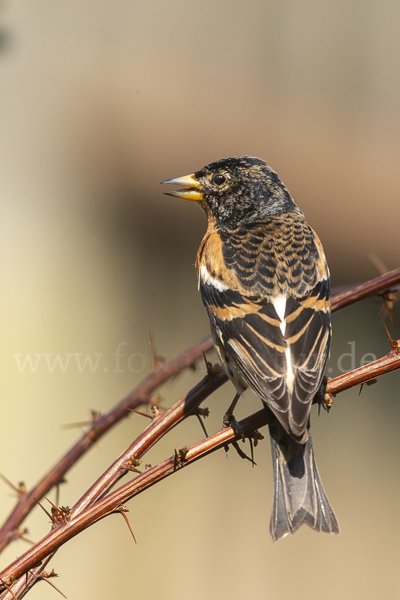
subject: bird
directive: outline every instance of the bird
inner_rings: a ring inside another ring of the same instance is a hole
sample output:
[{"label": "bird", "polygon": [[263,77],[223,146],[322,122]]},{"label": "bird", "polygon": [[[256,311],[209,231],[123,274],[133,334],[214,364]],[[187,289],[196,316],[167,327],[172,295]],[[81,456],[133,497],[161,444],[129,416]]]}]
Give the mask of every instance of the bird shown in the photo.
[{"label": "bird", "polygon": [[322,244],[276,172],[263,159],[245,155],[217,160],[188,175],[162,181],[182,188],[165,194],[198,203],[206,214],[208,226],[197,253],[196,265],[199,291],[209,318],[213,342],[223,368],[236,389],[235,398],[227,412],[228,424],[234,424],[233,410],[240,396],[249,388],[260,398],[267,412],[273,462],[273,504],[270,522],[270,532],[273,542],[294,533],[304,524],[317,531],[338,535],[339,525],[324,489],[316,466],[310,429],[310,413],[314,398],[322,388],[326,364],[329,356],[331,335],[330,294],[330,274]]}]

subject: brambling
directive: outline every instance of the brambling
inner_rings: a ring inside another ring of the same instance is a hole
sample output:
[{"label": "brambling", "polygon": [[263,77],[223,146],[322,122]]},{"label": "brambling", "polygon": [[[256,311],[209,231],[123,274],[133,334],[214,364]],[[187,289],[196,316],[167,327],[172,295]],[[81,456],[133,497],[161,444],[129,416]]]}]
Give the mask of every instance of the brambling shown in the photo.
[{"label": "brambling", "polygon": [[224,369],[236,388],[237,394],[228,414],[231,414],[238,397],[249,387],[260,397],[268,413],[274,472],[274,493],[270,530],[273,540],[278,540],[305,524],[316,530],[334,534],[339,533],[339,526],[322,485],[315,462],[310,430],[310,412],[313,400],[321,385],[329,352],[331,332],[329,271],[321,242],[275,172],[261,159],[248,156],[239,156],[216,161],[189,175],[162,182],[184,187],[178,191],[165,192],[169,195],[199,203],[207,215],[208,228],[198,250],[196,263],[199,290],[209,317],[214,344]]}]

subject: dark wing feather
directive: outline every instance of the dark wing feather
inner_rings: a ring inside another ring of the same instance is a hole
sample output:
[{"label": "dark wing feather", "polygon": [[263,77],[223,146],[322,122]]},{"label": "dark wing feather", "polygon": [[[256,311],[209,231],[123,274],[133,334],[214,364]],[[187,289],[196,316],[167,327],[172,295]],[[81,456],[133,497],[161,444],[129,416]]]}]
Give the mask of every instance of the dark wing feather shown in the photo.
[{"label": "dark wing feather", "polygon": [[217,345],[222,345],[223,350],[243,380],[259,394],[264,395],[266,386],[271,385],[271,392],[276,390],[275,381],[282,378],[286,370],[285,352],[287,345],[279,328],[280,322],[273,305],[269,302],[265,302],[258,296],[244,297],[241,293],[230,290],[220,291],[212,285],[201,283],[200,288],[203,301],[207,309]]},{"label": "dark wing feather", "polygon": [[330,286],[328,278],[322,278],[306,297],[300,298],[289,297],[286,304],[285,319],[286,323],[285,338],[290,349],[291,361],[295,371],[295,376],[291,401],[290,430],[298,438],[305,430],[313,398],[321,382],[329,355],[330,341]]},{"label": "dark wing feather", "polygon": [[[214,340],[225,367],[235,383],[235,378],[229,365],[232,365],[242,381],[254,391],[273,411],[286,430],[296,441],[303,442],[307,439],[307,424],[313,398],[321,382],[329,352],[330,333],[329,280],[325,275],[308,294],[299,298],[292,296],[286,297],[285,326],[283,334],[281,327],[282,323],[273,304],[271,295],[245,294],[217,285],[200,281],[201,296],[208,312],[214,336]],[[288,359],[287,350],[290,350],[290,359],[293,375],[288,374]]]},{"label": "dark wing feather", "polygon": [[[272,303],[258,295],[244,297],[240,292],[220,291],[212,285],[201,284],[200,289],[203,301],[207,309],[214,335],[215,343],[228,373],[230,363],[244,382],[249,387],[272,407],[274,411],[285,415],[289,410],[290,396],[286,388],[284,380],[287,368],[285,354],[287,344],[280,329],[280,320]],[[236,377],[232,376],[234,382]]]}]

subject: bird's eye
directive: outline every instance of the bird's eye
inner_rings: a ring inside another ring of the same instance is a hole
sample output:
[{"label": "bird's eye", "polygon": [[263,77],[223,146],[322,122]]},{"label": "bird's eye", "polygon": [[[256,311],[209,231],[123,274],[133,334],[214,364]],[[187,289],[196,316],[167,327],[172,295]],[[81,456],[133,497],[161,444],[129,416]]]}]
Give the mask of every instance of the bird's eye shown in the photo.
[{"label": "bird's eye", "polygon": [[217,185],[218,186],[220,186],[224,184],[226,180],[226,176],[222,174],[215,174],[213,177],[213,183]]}]

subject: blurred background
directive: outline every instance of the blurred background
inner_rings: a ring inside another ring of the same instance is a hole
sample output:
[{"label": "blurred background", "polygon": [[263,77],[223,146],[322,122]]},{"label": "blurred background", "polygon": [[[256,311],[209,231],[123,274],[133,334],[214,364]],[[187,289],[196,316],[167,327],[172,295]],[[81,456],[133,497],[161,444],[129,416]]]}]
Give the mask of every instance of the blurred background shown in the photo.
[{"label": "blurred background", "polygon": [[[196,288],[195,255],[207,222],[198,206],[162,195],[159,181],[195,171],[212,160],[246,153],[264,158],[280,175],[324,243],[335,285],[364,281],[378,274],[368,257],[373,252],[391,269],[399,267],[400,129],[400,3],[393,1],[200,0],[139,0],[1,1],[0,6],[0,219],[1,319],[0,357],[2,389],[0,452],[0,472],[10,480],[32,486],[81,434],[79,429],[62,429],[63,425],[89,419],[91,408],[105,412],[150,371],[147,331],[153,332],[158,352],[169,360],[208,333],[208,321]],[[60,577],[56,583],[68,598],[149,598],[168,600],[261,597],[272,599],[400,598],[399,483],[399,373],[393,373],[372,386],[339,395],[330,414],[312,415],[314,444],[321,477],[341,525],[341,536],[318,535],[306,528],[274,545],[268,536],[272,498],[272,473],[268,439],[257,447],[255,469],[232,452],[214,454],[129,502],[130,519],[138,544],[134,545],[123,519],[113,515],[77,537],[59,551],[51,564]],[[379,316],[381,301],[375,298],[335,314],[330,376],[387,353],[390,348]],[[107,435],[69,474],[59,502],[70,506],[143,429],[147,421],[135,414]],[[144,458],[151,465],[203,437],[194,419],[177,428]],[[160,390],[163,402],[168,407],[204,375],[203,364],[196,373],[186,373]],[[205,403],[210,407],[209,432],[217,431],[234,390],[228,384]],[[38,540],[50,529],[47,517],[37,509],[27,521],[30,539]],[[12,491],[0,482],[0,516],[3,520],[15,502]],[[1,556],[2,568],[29,547],[20,540]],[[260,407],[249,392],[237,411],[239,418]],[[54,598],[55,591],[42,582],[30,594],[30,598]]]}]

